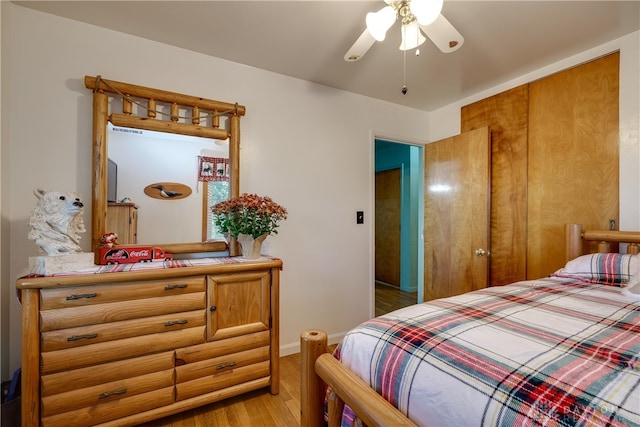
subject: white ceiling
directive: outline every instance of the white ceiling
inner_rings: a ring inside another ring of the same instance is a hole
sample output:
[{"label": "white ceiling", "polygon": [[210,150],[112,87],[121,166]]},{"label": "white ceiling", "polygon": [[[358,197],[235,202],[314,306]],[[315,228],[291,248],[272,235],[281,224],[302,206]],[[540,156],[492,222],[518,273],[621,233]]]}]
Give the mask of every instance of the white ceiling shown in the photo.
[{"label": "white ceiling", "polygon": [[[430,111],[544,66],[640,29],[640,0],[614,1],[471,1],[445,0],[442,13],[463,35],[465,43],[458,51],[447,54],[442,53],[428,40],[420,49],[420,57],[408,51],[405,59],[399,49],[400,31],[397,23],[390,30],[385,41],[376,43],[362,59],[353,63],[344,62],[343,56],[365,28],[364,18],[367,12],[380,10],[384,5],[383,0],[267,1],[183,1],[82,1],[13,1],[20,5],[255,67],[423,110]],[[404,96],[400,91],[405,82],[409,92]],[[406,78],[402,74],[406,59]]]}]

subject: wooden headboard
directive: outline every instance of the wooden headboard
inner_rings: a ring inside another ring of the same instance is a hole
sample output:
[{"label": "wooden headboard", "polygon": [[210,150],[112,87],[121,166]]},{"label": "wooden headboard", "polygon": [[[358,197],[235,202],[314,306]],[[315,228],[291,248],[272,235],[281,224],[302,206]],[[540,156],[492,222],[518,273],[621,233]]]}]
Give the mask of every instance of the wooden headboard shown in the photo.
[{"label": "wooden headboard", "polygon": [[565,252],[566,262],[586,253],[593,252],[590,248],[594,242],[596,245],[596,252],[611,252],[611,242],[628,243],[627,249],[627,253],[632,254],[636,254],[640,253],[640,232],[634,231],[602,230],[583,230],[582,224],[566,224],[565,229],[566,234],[565,236],[566,248]]}]

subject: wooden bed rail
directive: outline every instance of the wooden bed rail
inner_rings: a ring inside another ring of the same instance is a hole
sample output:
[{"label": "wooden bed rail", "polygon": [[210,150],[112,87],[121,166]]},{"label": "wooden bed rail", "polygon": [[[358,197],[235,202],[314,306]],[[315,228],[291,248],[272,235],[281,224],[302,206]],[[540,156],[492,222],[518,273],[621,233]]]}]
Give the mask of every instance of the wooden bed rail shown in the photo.
[{"label": "wooden bed rail", "polygon": [[328,427],[339,426],[344,405],[347,404],[358,416],[363,423],[370,427],[382,426],[415,427],[413,423],[351,371],[345,368],[340,362],[327,352],[327,336],[325,332],[320,330],[306,330],[301,335],[300,340],[302,359],[301,384],[301,427],[319,427],[323,425],[323,410],[326,386],[332,387],[328,397]]},{"label": "wooden bed rail", "polygon": [[640,232],[630,231],[606,230],[583,230],[582,224],[565,224],[566,261],[572,260],[585,253],[585,243],[592,242],[597,242],[597,252],[610,252],[610,242],[628,243],[627,249],[627,253],[632,254],[636,254],[640,253]]}]

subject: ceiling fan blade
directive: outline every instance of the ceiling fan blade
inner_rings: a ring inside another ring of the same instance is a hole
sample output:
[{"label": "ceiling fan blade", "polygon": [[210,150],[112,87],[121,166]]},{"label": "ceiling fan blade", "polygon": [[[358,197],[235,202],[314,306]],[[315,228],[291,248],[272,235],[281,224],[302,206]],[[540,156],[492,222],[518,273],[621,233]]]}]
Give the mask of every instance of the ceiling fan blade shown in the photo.
[{"label": "ceiling fan blade", "polygon": [[458,49],[464,44],[464,38],[442,14],[440,14],[433,23],[425,26],[419,26],[422,30],[442,52],[449,53]]},{"label": "ceiling fan blade", "polygon": [[354,62],[360,60],[370,48],[374,44],[375,40],[366,28],[364,31],[356,41],[347,52],[344,57],[344,60],[348,62]]}]

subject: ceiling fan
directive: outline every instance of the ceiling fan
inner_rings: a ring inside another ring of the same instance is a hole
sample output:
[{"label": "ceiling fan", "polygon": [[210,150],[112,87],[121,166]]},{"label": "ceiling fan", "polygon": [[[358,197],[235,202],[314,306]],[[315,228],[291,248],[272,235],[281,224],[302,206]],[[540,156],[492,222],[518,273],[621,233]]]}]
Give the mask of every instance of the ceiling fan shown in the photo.
[{"label": "ceiling fan", "polygon": [[376,41],[383,41],[387,32],[397,20],[401,22],[402,41],[399,49],[404,51],[416,48],[426,41],[424,34],[429,37],[436,46],[444,53],[450,53],[460,48],[464,42],[464,38],[441,13],[444,0],[384,0],[386,6],[376,12],[367,13],[366,20],[367,27],[343,57],[348,62],[355,62],[362,58]]}]

